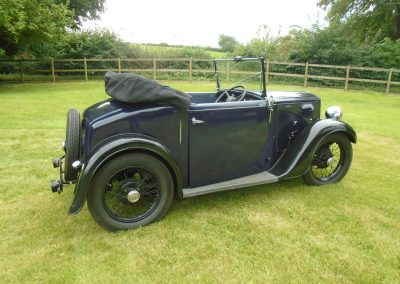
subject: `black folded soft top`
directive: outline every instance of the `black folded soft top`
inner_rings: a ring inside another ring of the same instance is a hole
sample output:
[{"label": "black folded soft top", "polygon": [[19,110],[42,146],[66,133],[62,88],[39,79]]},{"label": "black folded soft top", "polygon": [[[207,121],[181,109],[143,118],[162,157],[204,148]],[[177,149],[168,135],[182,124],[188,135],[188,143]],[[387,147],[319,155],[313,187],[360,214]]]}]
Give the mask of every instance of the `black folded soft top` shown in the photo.
[{"label": "black folded soft top", "polygon": [[187,109],[190,105],[190,97],[185,93],[169,87],[160,85],[158,82],[132,73],[123,73],[107,72],[105,75],[105,88],[108,95],[117,100],[128,103],[158,103],[167,104],[182,110]]}]

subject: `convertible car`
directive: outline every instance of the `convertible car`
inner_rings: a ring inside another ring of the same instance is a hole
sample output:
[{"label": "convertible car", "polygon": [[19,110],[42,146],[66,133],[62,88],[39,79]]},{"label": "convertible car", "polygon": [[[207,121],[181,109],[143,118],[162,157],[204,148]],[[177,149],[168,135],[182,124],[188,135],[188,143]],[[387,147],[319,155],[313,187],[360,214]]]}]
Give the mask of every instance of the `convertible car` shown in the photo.
[{"label": "convertible car", "polygon": [[349,125],[341,121],[342,111],[338,106],[329,107],[325,113],[326,119],[320,119],[321,103],[318,97],[307,92],[266,91],[264,58],[214,59],[216,85],[216,92],[182,92],[135,74],[107,72],[105,78],[106,92],[111,98],[87,108],[81,120],[79,110],[69,109],[67,116],[66,139],[62,145],[65,155],[53,160],[53,166],[59,168],[60,179],[51,181],[51,191],[61,193],[66,185],[75,184],[74,198],[68,213],[77,215],[86,201],[90,212],[96,222],[107,230],[129,229],[150,224],[161,219],[168,211],[174,197],[187,198],[210,193],[277,182],[281,180],[302,177],[309,185],[324,185],[340,181],[348,172],[352,158],[352,143],[356,143],[356,133]]}]

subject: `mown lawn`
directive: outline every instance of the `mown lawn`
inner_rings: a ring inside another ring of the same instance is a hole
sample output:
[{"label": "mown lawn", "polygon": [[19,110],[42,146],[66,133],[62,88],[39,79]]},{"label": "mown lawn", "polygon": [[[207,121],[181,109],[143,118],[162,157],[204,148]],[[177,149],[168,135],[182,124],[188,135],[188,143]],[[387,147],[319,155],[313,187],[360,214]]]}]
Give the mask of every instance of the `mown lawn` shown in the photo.
[{"label": "mown lawn", "polygon": [[[315,282],[400,283],[400,129],[399,124],[400,96],[389,96],[369,91],[349,91],[315,88],[309,90],[323,98],[323,109],[330,104],[342,105],[345,114],[343,119],[357,130],[359,141],[354,147],[354,160],[348,175],[338,184],[322,187],[307,187],[301,179],[182,200],[175,200],[169,214],[160,222],[140,229],[109,234],[94,223],[85,205],[81,213],[73,217],[66,216],[73,194],[69,187],[60,195],[50,193],[49,180],[57,177],[57,171],[52,168],[51,159],[60,154],[60,142],[64,139],[66,112],[71,106],[83,110],[88,106],[106,97],[103,82],[95,82],[0,85],[0,276],[1,282],[57,282],[100,283],[117,282],[146,283],[161,282],[176,283],[201,282],[212,283]],[[185,90],[212,90],[214,85],[205,83],[194,84],[171,82],[172,86]],[[303,89],[299,87],[274,86],[281,89]]]}]

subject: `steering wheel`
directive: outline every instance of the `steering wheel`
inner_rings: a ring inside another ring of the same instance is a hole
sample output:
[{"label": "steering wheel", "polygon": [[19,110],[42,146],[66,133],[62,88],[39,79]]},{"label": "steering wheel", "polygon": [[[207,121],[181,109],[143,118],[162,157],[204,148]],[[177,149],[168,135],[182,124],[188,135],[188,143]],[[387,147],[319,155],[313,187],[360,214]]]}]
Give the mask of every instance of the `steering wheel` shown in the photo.
[{"label": "steering wheel", "polygon": [[[221,101],[222,99],[222,98],[226,97],[225,102],[239,101],[243,100],[247,92],[244,86],[242,85],[238,85],[223,91],[216,100],[215,102],[217,103]],[[236,91],[240,93],[237,95],[236,95],[231,91]]]}]

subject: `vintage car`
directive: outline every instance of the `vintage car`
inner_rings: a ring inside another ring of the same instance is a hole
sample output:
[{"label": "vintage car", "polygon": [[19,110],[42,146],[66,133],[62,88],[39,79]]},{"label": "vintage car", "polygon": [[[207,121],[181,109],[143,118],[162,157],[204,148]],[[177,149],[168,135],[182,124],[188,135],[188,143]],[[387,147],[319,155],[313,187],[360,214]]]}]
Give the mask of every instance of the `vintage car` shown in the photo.
[{"label": "vintage car", "polygon": [[[302,177],[309,185],[324,185],[340,181],[348,171],[352,160],[352,143],[356,143],[356,133],[349,125],[341,121],[342,111],[338,106],[329,107],[325,113],[326,119],[320,119],[321,103],[318,97],[307,92],[266,91],[264,58],[214,59],[217,91],[184,93],[135,74],[106,72],[106,93],[112,97],[86,109],[81,120],[79,111],[70,108],[67,117],[66,139],[63,145],[65,156],[53,160],[53,167],[60,167],[60,178],[51,182],[51,191],[61,193],[65,185],[76,184],[70,214],[77,214],[82,208],[86,200],[91,214],[96,222],[107,230],[127,229],[147,225],[161,219],[168,211],[174,197],[187,198],[210,193],[271,183],[293,178]],[[229,88],[222,85],[236,80],[240,81]],[[258,91],[250,91],[248,86]]]}]

